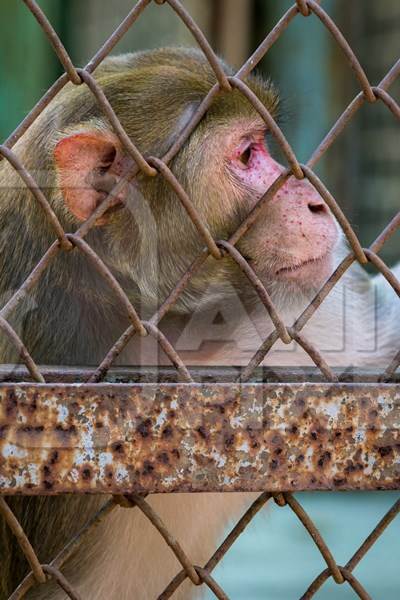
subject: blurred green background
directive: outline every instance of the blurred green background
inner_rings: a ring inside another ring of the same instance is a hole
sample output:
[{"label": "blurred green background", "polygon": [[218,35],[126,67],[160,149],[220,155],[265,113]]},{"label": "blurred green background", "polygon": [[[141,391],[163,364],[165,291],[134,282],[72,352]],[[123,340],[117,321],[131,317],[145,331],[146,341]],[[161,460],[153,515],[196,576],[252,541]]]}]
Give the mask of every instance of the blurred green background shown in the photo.
[{"label": "blurred green background", "polygon": [[[316,17],[295,19],[258,68],[276,83],[283,99],[282,127],[300,160],[305,162],[340,114],[358,91],[357,83],[341,52]],[[398,124],[382,104],[364,107],[321,161],[316,169],[347,214],[365,246],[369,245],[399,209],[400,181]],[[216,571],[216,577],[233,600],[293,600],[299,598],[324,564],[314,545],[289,509],[274,506],[255,519]],[[0,0],[0,142],[7,137],[62,71],[44,35],[21,0]],[[359,58],[373,84],[377,84],[400,55],[400,0],[327,0],[322,3],[341,29]],[[214,47],[233,65],[239,66],[263,38],[291,3],[285,0],[185,0],[184,4],[202,28]],[[368,494],[299,494],[340,563],[344,564],[395,499],[396,493]],[[40,0],[40,4],[60,35],[75,64],[82,67],[133,6],[133,0],[114,0],[108,3],[96,0]],[[400,596],[400,520],[394,522],[355,572],[374,600],[398,600]],[[118,45],[114,53],[172,44],[193,45],[192,37],[168,6],[151,6]],[[357,597],[350,587],[327,583],[315,597],[319,600],[343,600]],[[390,263],[399,259],[399,237],[398,233],[385,247],[381,256]],[[400,85],[399,81],[389,90],[399,102]]]}]

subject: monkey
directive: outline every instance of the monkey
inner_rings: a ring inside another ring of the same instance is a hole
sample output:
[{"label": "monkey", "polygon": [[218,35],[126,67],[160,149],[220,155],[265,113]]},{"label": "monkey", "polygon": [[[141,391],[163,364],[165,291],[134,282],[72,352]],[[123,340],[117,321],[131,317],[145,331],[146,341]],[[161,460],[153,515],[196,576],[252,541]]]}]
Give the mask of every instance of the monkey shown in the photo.
[{"label": "monkey", "polygon": [[[284,169],[271,155],[267,126],[239,89],[220,93],[170,165],[215,240],[228,240]],[[106,197],[113,184],[120,182],[125,172],[135,166],[88,87],[68,84],[17,143],[14,151],[38,181],[65,231],[73,234]],[[120,188],[113,204],[84,238],[119,282],[141,317],[148,320],[205,246],[173,190],[162,177],[139,174]],[[265,204],[252,227],[236,246],[264,284],[285,323],[291,323],[307,305],[348,252],[345,239],[327,204],[308,181],[290,177],[271,201]],[[18,309],[8,318],[38,364],[97,365],[130,323],[125,309],[84,254],[75,249],[58,253]],[[215,82],[214,73],[200,50],[173,47],[109,57],[94,74],[127,134],[145,156],[162,157],[176,141]],[[189,365],[244,365],[274,327],[257,294],[235,261],[225,254],[219,259],[208,257],[159,326]],[[153,527],[138,510],[117,507],[85,543],[61,570],[83,597],[91,600],[120,599],[144,600],[157,597],[181,567]],[[386,365],[396,352],[395,324],[400,312],[395,294],[380,276],[372,278],[354,264],[320,307],[303,331],[312,342],[325,348],[331,365]],[[10,165],[4,159],[0,164],[0,287],[3,306],[20,286],[56,238],[54,230]],[[196,565],[207,562],[228,522],[253,500],[254,494],[153,495],[148,499]],[[42,562],[49,562],[105,501],[104,496],[76,496],[7,498]],[[0,522],[0,598],[7,598],[29,570],[14,538],[4,522]],[[135,336],[117,359],[121,365],[164,364],[168,361],[152,338]],[[265,359],[265,364],[308,365],[310,360],[297,345],[277,343]],[[279,113],[279,96],[272,83],[252,74],[245,81],[276,119]],[[61,600],[66,594],[51,581],[28,591],[28,599]],[[0,336],[0,361],[9,364],[18,361],[11,344]],[[202,592],[186,581],[173,597],[187,600]],[[343,339],[343,323],[352,328],[350,339]]]}]

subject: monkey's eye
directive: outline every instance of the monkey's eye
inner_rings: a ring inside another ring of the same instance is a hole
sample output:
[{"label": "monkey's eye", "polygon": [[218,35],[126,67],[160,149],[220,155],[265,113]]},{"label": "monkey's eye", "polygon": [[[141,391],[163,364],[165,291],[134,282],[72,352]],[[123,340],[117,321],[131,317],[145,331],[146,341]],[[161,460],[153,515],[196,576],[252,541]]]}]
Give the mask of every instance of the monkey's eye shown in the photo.
[{"label": "monkey's eye", "polygon": [[252,148],[250,144],[240,155],[239,158],[240,161],[243,165],[248,166],[252,153]]}]

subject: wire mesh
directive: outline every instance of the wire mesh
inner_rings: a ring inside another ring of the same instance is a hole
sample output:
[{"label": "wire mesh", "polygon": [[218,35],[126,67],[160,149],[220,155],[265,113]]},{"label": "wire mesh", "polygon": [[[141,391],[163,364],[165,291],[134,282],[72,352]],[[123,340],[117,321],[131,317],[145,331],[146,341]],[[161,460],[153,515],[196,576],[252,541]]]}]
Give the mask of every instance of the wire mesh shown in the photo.
[{"label": "wire mesh", "polygon": [[[174,306],[191,280],[211,255],[217,261],[228,255],[242,270],[271,317],[275,329],[263,342],[239,377],[241,381],[248,381],[279,339],[286,344],[294,340],[305,350],[326,380],[335,383],[337,376],[326,362],[320,350],[301,332],[321,304],[353,263],[372,263],[400,296],[400,283],[379,255],[380,249],[400,226],[400,212],[396,215],[368,249],[362,247],[356,234],[334,198],[315,173],[313,169],[341,134],[364,104],[383,103],[396,119],[400,119],[400,107],[390,93],[390,88],[400,74],[399,59],[376,86],[371,84],[355,53],[334,22],[316,0],[298,0],[281,18],[246,62],[234,76],[228,76],[206,38],[179,0],[154,0],[156,4],[167,4],[184,23],[203,52],[215,75],[215,83],[186,126],[164,156],[144,156],[125,131],[93,72],[111,52],[117,43],[143,14],[152,0],[139,0],[120,25],[83,69],[75,67],[62,42],[38,4],[33,0],[23,0],[46,35],[64,70],[63,75],[57,80],[0,148],[0,159],[5,160],[15,169],[45,215],[54,232],[55,240],[22,285],[0,310],[0,329],[10,340],[34,381],[45,383],[44,370],[34,361],[23,341],[8,320],[29,291],[37,285],[49,266],[61,252],[81,252],[118,297],[130,321],[129,327],[115,343],[101,362],[89,375],[88,382],[95,383],[103,381],[111,367],[133,336],[152,336],[162,348],[184,381],[193,382],[192,375],[177,352],[159,329],[159,323]],[[169,165],[212,105],[217,94],[229,94],[233,90],[240,90],[263,120],[286,158],[287,168],[274,182],[229,240],[214,240],[209,228]],[[41,188],[12,149],[17,142],[68,82],[87,86],[110,123],[124,150],[133,159],[135,167],[128,170],[122,179],[75,233],[66,233]],[[139,174],[148,177],[163,177],[175,192],[203,242],[204,248],[153,316],[148,321],[143,321],[123,289],[106,265],[85,240],[88,233],[112,205],[122,186]],[[255,222],[261,209],[281,188],[291,175],[299,180],[306,178],[324,199],[343,230],[351,250],[291,328],[286,326],[266,289],[246,259],[237,249],[238,242]],[[339,117],[306,164],[299,164],[294,152],[275,119],[246,83],[246,77],[252,72],[294,19],[308,18],[312,13],[318,18],[339,47],[360,88],[359,92]],[[353,574],[354,569],[400,511],[400,499],[388,511],[344,567],[338,565],[317,528],[298,500],[290,493],[272,494],[264,491],[249,508],[205,565],[195,565],[144,497],[136,494],[112,497],[49,564],[41,564],[28,538],[4,499],[0,497],[0,512],[14,534],[30,566],[30,572],[11,596],[10,600],[22,599],[31,588],[53,578],[72,600],[81,598],[62,573],[63,565],[94,527],[118,505],[141,511],[159,532],[183,568],[158,598],[170,598],[187,578],[196,586],[206,585],[218,599],[226,599],[227,595],[212,576],[212,572],[260,509],[272,498],[283,510],[291,510],[302,523],[324,558],[327,568],[314,579],[301,599],[312,598],[330,576],[338,584],[348,583],[359,598],[366,600],[371,597]],[[381,382],[392,378],[400,364],[400,350],[380,375]]]}]

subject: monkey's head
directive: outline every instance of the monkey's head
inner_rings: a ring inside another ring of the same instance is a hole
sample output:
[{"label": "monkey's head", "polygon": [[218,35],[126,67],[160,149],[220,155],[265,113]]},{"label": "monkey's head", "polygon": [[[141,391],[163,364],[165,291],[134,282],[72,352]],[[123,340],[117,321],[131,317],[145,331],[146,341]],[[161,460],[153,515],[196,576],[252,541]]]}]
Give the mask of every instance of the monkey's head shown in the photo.
[{"label": "monkey's head", "polygon": [[[250,103],[238,90],[220,93],[185,145],[169,166],[190,197],[215,239],[228,239],[284,168],[271,155],[266,125]],[[174,192],[161,175],[153,177],[140,175],[122,190],[115,201],[123,209],[110,211],[97,223],[91,242],[114,272],[133,279],[139,287],[145,303],[156,304],[167,295],[185,270],[204,247],[204,243]],[[127,134],[145,156],[161,156],[169,149],[215,82],[215,76],[201,52],[190,49],[169,48],[108,59],[95,74]],[[336,222],[325,202],[306,180],[299,181],[292,177],[264,207],[255,224],[239,242],[238,247],[270,290],[313,290],[319,287],[332,271],[334,252],[339,242],[339,234]],[[127,154],[86,86],[70,87],[53,107],[52,126],[56,123],[58,132],[49,149],[55,158],[59,189],[54,198],[66,226],[72,229],[92,212],[133,161]],[[180,308],[196,303],[209,286],[233,286],[243,277],[230,258],[218,260],[210,258],[188,287],[181,303]],[[249,77],[247,83],[273,115],[277,115],[278,97],[272,85],[256,77]]]}]

